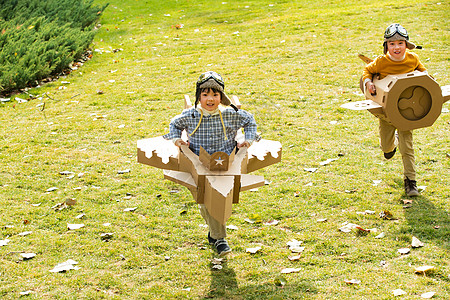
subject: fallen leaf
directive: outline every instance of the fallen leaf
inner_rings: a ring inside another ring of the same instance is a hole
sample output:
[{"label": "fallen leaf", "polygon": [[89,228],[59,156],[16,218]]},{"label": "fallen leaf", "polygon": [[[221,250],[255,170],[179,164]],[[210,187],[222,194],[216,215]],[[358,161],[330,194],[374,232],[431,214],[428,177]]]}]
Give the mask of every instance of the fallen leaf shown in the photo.
[{"label": "fallen leaf", "polygon": [[80,214],[74,218],[78,219],[81,219],[85,217],[85,213],[81,213],[83,214]]},{"label": "fallen leaf", "polygon": [[223,266],[221,265],[214,265],[213,264],[212,269],[220,270],[223,269]]},{"label": "fallen leaf", "polygon": [[288,259],[291,261],[296,261],[300,260],[301,256],[302,255],[298,255],[294,256],[288,256]]},{"label": "fallen leaf", "polygon": [[232,230],[238,230],[238,227],[234,225],[230,224],[231,225],[227,225],[226,228]]},{"label": "fallen leaf", "polygon": [[[129,173],[132,171],[129,169],[124,169],[126,170],[121,170],[117,171],[118,174],[122,174]],[[120,129],[120,126],[119,127]]]},{"label": "fallen leaf", "polygon": [[333,159],[328,159],[319,163],[322,167],[323,166],[327,165],[332,162],[338,159],[335,158]]},{"label": "fallen leaf", "polygon": [[59,189],[56,187],[52,187],[50,188],[49,188],[45,191],[47,192],[51,192]]},{"label": "fallen leaf", "polygon": [[23,296],[31,294],[33,292],[29,290],[26,291],[23,291],[18,294],[23,295],[25,295]]},{"label": "fallen leaf", "polygon": [[318,168],[304,168],[305,171],[313,173],[317,171]]},{"label": "fallen leaf", "polygon": [[282,270],[281,273],[284,274],[295,273],[301,271],[301,268],[286,268]]},{"label": "fallen leaf", "polygon": [[32,231],[28,231],[24,232],[17,234],[20,236],[24,236],[28,235],[32,233]]},{"label": "fallen leaf", "polygon": [[265,224],[263,225],[269,226],[273,226],[279,224],[279,221],[277,220],[271,220],[262,224]]},{"label": "fallen leaf", "polygon": [[262,219],[260,215],[256,214],[252,214],[248,217],[250,218],[246,218],[245,221],[249,223],[261,223],[262,221]]},{"label": "fallen leaf", "polygon": [[385,237],[385,233],[383,232],[378,235],[373,238],[380,239]]},{"label": "fallen leaf", "polygon": [[6,246],[10,240],[8,239],[4,239],[6,240],[0,240],[0,246]]},{"label": "fallen leaf", "polygon": [[100,239],[104,241],[108,241],[113,237],[113,233],[103,233],[99,236],[102,238]]},{"label": "fallen leaf", "polygon": [[428,292],[421,294],[421,297],[427,299],[428,299],[432,298],[435,294],[435,292]]},{"label": "fallen leaf", "polygon": [[423,247],[424,245],[424,243],[419,240],[419,239],[414,236],[413,235],[411,244],[412,248],[416,248]]},{"label": "fallen leaf", "polygon": [[132,212],[136,210],[137,208],[138,207],[134,207],[130,208],[126,208],[125,207],[124,212]]},{"label": "fallen leaf", "polygon": [[37,207],[41,205],[41,203],[32,203],[31,205],[35,207]]},{"label": "fallen leaf", "polygon": [[350,280],[344,280],[345,283],[349,284],[353,284],[357,285],[361,283],[361,281],[356,279],[352,279]]},{"label": "fallen leaf", "polygon": [[76,204],[77,202],[78,201],[74,198],[68,198],[70,199],[66,199],[65,204],[69,206],[72,206]]},{"label": "fallen leaf", "polygon": [[317,222],[322,222],[320,223],[324,222],[327,222],[327,218],[321,218],[323,219],[318,219]]},{"label": "fallen leaf", "polygon": [[412,204],[413,202],[413,200],[409,199],[403,199],[399,200],[402,201],[404,205],[408,204]]},{"label": "fallen leaf", "polygon": [[246,248],[246,252],[249,253],[255,254],[256,253],[260,250],[261,250],[261,247],[259,246],[252,248]]},{"label": "fallen leaf", "polygon": [[394,296],[398,296],[406,294],[406,292],[401,289],[397,289],[392,291],[394,295]]},{"label": "fallen leaf", "polygon": [[84,224],[67,224],[68,231],[69,230],[76,230],[81,228],[85,226]]},{"label": "fallen leaf", "polygon": [[383,180],[373,180],[373,186],[378,186],[382,181]]},{"label": "fallen leaf", "polygon": [[274,280],[274,284],[277,286],[282,286],[286,285],[287,281],[283,276],[277,276]]},{"label": "fallen leaf", "polygon": [[292,239],[291,241],[287,242],[287,244],[289,248],[294,247],[298,247],[304,242],[300,241],[296,240],[297,239]]},{"label": "fallen leaf", "polygon": [[345,233],[349,233],[350,232],[355,228],[359,226],[356,224],[346,222],[342,224],[343,226],[339,228],[339,230]]},{"label": "fallen leaf", "polygon": [[411,253],[410,252],[410,248],[401,248],[397,250],[399,251],[398,252],[403,255]]},{"label": "fallen leaf", "polygon": [[213,258],[212,260],[211,258],[211,263],[214,265],[221,265],[223,261],[223,258]]},{"label": "fallen leaf", "polygon": [[435,267],[431,266],[419,266],[421,267],[416,267],[415,269],[415,273],[418,274],[424,274],[428,272],[434,271],[435,269]]},{"label": "fallen leaf", "polygon": [[393,215],[390,211],[386,210],[384,210],[384,211],[380,213],[380,218],[388,220],[394,220],[394,216]]},{"label": "fallen leaf", "polygon": [[56,265],[50,272],[63,272],[74,269],[74,270],[78,270],[80,268],[76,266],[73,266],[79,263],[75,261],[70,259],[67,261]]},{"label": "fallen leaf", "polygon": [[22,253],[20,254],[24,260],[30,259],[36,256],[36,254],[34,253]]},{"label": "fallen leaf", "polygon": [[296,253],[300,253],[304,251],[305,249],[305,247],[301,247],[296,246],[288,248],[292,251],[290,252]]}]

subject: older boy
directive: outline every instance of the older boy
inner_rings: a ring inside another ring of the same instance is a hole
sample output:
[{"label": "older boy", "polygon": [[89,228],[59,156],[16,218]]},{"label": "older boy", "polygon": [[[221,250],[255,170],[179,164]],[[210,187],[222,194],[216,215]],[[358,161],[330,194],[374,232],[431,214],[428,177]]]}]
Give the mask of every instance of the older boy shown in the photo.
[{"label": "older boy", "polygon": [[[378,75],[380,79],[392,74],[402,74],[411,72],[415,70],[422,71],[426,71],[426,69],[420,61],[416,54],[408,51],[417,47],[409,41],[409,37],[405,28],[397,23],[395,23],[388,26],[384,34],[384,55],[377,58],[365,67],[362,78],[364,87],[372,94],[376,94],[376,88],[372,81],[373,76]],[[406,196],[415,196],[419,195],[416,183],[415,158],[414,155],[412,131],[399,131],[391,124],[381,116],[379,116],[379,128],[381,148],[386,159],[392,158],[395,154],[397,145],[398,145],[402,158],[404,170],[404,185]],[[397,135],[394,133],[397,130]]]},{"label": "older boy", "polygon": [[[220,75],[213,71],[209,71],[200,75],[196,85],[196,99],[194,107],[185,110],[179,115],[173,118],[169,126],[170,133],[163,137],[172,140],[177,146],[184,145],[188,145],[191,150],[199,156],[200,147],[205,149],[209,154],[220,151],[230,154],[235,148],[246,147],[250,146],[254,140],[258,140],[259,137],[256,132],[257,126],[255,120],[251,114],[243,110],[239,110],[233,105],[228,97],[224,92],[224,81]],[[226,226],[212,218],[204,205],[200,205],[200,212],[209,227],[208,240],[210,244],[214,245],[219,255],[222,256],[232,251],[225,239],[226,235]],[[238,144],[235,140],[237,132],[240,128],[244,128],[245,138],[244,142]],[[183,130],[186,130],[188,134],[188,142],[182,141],[181,136]]]}]

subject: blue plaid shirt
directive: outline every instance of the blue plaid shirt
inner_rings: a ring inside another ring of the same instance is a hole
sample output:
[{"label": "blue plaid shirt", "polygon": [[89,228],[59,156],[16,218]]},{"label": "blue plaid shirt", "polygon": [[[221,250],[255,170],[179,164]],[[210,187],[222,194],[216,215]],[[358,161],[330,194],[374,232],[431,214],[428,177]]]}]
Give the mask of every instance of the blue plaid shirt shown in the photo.
[{"label": "blue plaid shirt", "polygon": [[244,128],[245,140],[250,141],[258,140],[257,127],[254,117],[249,113],[243,110],[236,111],[229,107],[221,111],[225,128],[227,139],[225,140],[224,132],[221,120],[219,114],[213,115],[204,115],[199,127],[192,136],[190,135],[195,129],[200,121],[201,113],[192,107],[183,111],[180,115],[174,117],[171,121],[169,128],[170,132],[162,137],[166,139],[172,139],[181,138],[182,131],[186,128],[188,135],[190,149],[199,156],[200,147],[202,147],[210,154],[220,151],[230,154],[236,146],[235,136],[237,132],[240,128]]}]

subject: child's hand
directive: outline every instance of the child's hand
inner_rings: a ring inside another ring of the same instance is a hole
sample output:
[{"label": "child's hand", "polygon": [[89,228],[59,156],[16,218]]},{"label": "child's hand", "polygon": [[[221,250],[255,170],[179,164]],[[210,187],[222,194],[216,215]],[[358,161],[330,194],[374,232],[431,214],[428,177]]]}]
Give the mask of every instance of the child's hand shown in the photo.
[{"label": "child's hand", "polygon": [[181,147],[181,145],[184,145],[189,146],[189,142],[186,142],[181,139],[178,139],[175,143],[176,146]]},{"label": "child's hand", "polygon": [[244,143],[238,143],[237,146],[238,148],[245,147],[249,148],[250,147],[250,143],[247,141],[242,142]]},{"label": "child's hand", "polygon": [[370,93],[372,95],[376,95],[376,88],[374,84],[372,83],[374,82],[368,81],[366,84],[366,88]]}]

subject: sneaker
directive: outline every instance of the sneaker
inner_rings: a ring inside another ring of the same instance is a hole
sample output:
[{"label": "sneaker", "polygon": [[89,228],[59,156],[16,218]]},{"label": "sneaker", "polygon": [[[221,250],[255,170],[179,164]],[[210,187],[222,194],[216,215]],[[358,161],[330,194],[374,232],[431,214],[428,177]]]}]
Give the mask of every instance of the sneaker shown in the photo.
[{"label": "sneaker", "polygon": [[210,245],[214,245],[215,244],[217,240],[213,238],[210,236],[210,232],[208,232],[208,241]]},{"label": "sneaker", "polygon": [[404,184],[405,192],[407,196],[418,196],[419,194],[419,192],[416,185],[416,181],[414,180],[410,180],[410,179],[406,177],[406,179],[404,179]]},{"label": "sneaker", "polygon": [[384,153],[384,157],[387,159],[390,159],[395,155],[396,151],[396,146],[393,151],[386,153]]},{"label": "sneaker", "polygon": [[218,239],[214,244],[215,247],[219,255],[219,256],[223,256],[231,252],[231,248],[229,246],[226,240],[224,239]]}]

